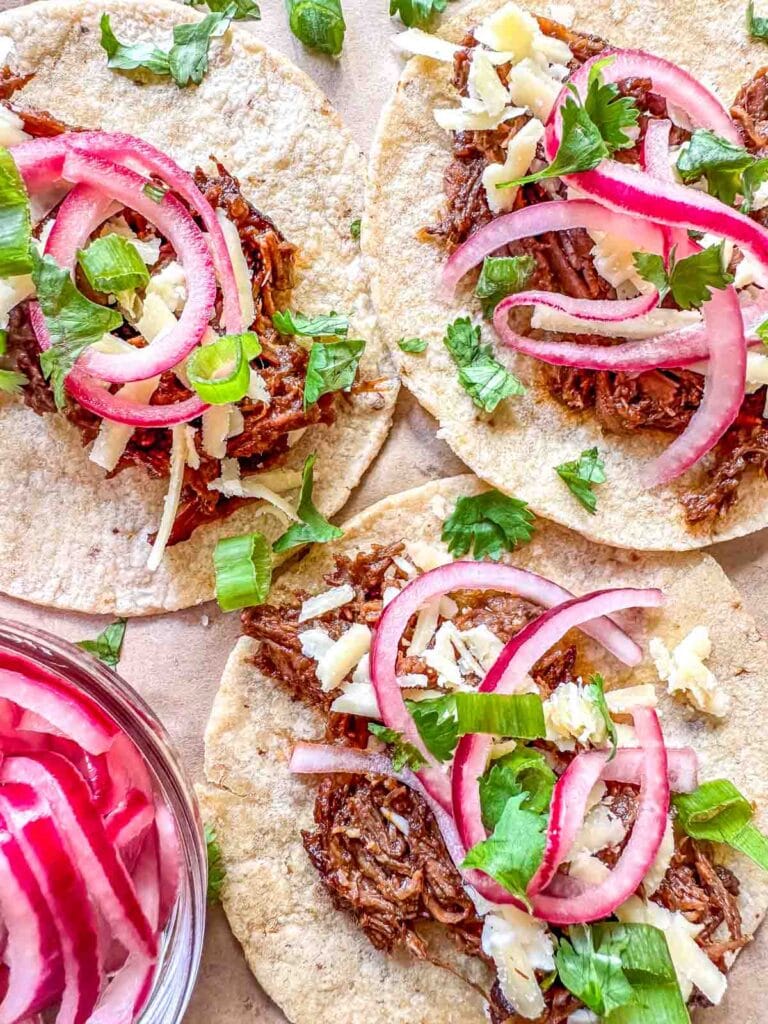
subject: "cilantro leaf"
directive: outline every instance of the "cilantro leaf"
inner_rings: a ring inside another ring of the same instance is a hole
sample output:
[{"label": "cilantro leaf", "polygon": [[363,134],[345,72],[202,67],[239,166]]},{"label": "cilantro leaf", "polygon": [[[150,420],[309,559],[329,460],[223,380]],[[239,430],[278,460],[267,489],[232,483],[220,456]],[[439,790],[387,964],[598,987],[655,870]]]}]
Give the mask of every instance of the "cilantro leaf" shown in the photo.
[{"label": "cilantro leaf", "polygon": [[112,668],[116,667],[119,661],[127,623],[127,619],[119,619],[109,625],[93,640],[85,640],[77,642],[76,646],[92,654],[103,663]]},{"label": "cilantro leaf", "polygon": [[207,899],[212,905],[220,899],[221,890],[225,879],[225,871],[216,832],[213,826],[206,824],[204,829],[208,866],[208,876]]},{"label": "cilantro leaf", "polygon": [[726,289],[735,279],[723,266],[724,241],[677,261],[674,247],[669,258],[669,269],[665,270],[661,257],[645,253],[633,253],[634,263],[639,275],[652,282],[659,291],[661,298],[670,293],[679,307],[684,310],[699,308],[711,298],[711,289]]},{"label": "cilantro leaf", "polygon": [[361,219],[356,217],[350,224],[350,234],[354,241],[359,241],[361,234]]},{"label": "cilantro leaf", "polygon": [[314,543],[323,543],[340,538],[344,534],[341,529],[329,523],[315,507],[312,500],[313,482],[313,469],[316,458],[314,453],[306,458],[302,473],[302,480],[297,509],[297,513],[301,522],[294,523],[273,543],[273,550],[278,554],[300,545]]},{"label": "cilantro leaf", "polygon": [[475,295],[480,299],[484,318],[490,319],[500,301],[508,295],[523,290],[528,284],[536,265],[535,258],[529,254],[510,257],[485,257],[481,272],[475,288]]},{"label": "cilantro leaf", "polygon": [[28,379],[23,373],[11,370],[0,369],[0,393],[9,394],[14,396],[20,394],[22,387],[29,383]]},{"label": "cilantro leaf", "polygon": [[683,181],[687,183],[705,178],[709,193],[716,196],[728,205],[732,205],[737,194],[744,196],[744,209],[746,213],[751,208],[755,190],[768,176],[768,160],[757,157],[743,147],[735,145],[710,130],[696,129],[686,147],[681,150],[677,163],[677,169]]},{"label": "cilantro leaf", "polygon": [[342,52],[346,27],[342,9],[341,0],[286,0],[290,28],[295,37],[310,49],[337,57]]},{"label": "cilantro leaf", "polygon": [[606,84],[602,80],[602,69],[611,64],[615,59],[612,55],[594,63],[589,72],[587,94],[584,103],[585,110],[611,152],[632,147],[636,142],[631,136],[626,134],[626,129],[637,128],[640,112],[634,99],[630,96],[621,96],[618,85],[613,83]]},{"label": "cilantro leaf", "polygon": [[480,327],[472,325],[469,318],[459,318],[448,326],[443,340],[459,369],[459,381],[476,405],[488,413],[493,412],[500,402],[510,396],[523,394],[526,390],[519,379],[494,358],[490,345],[482,345]]},{"label": "cilantro leaf", "polygon": [[332,312],[326,315],[320,315],[308,316],[298,311],[287,310],[274,312],[272,319],[274,327],[280,334],[315,338],[320,337],[333,337],[346,336],[349,329],[349,318],[345,315]]},{"label": "cilantro leaf", "polygon": [[426,763],[425,759],[417,749],[403,738],[401,734],[378,723],[368,723],[368,731],[383,742],[392,747],[391,756],[391,761],[395,771],[402,771],[406,766],[414,771],[420,770]]},{"label": "cilantro leaf", "polygon": [[406,707],[413,718],[424,744],[436,759],[442,762],[449,760],[453,754],[458,741],[456,706],[449,695],[447,699],[443,698],[434,698],[421,701],[406,700]]},{"label": "cilantro leaf", "polygon": [[561,938],[555,957],[560,979],[565,987],[601,1018],[607,1017],[612,1011],[634,1001],[634,991],[624,972],[621,956],[630,941],[623,929],[617,928],[607,933],[596,948],[592,929],[588,926],[578,925],[569,928],[569,939]]},{"label": "cilantro leaf", "polygon": [[605,695],[605,685],[602,674],[595,673],[590,677],[589,682],[584,688],[586,695],[595,705],[604,722],[607,735],[611,743],[612,749],[609,761],[615,757],[618,744],[618,735],[616,726],[610,714]]},{"label": "cilantro leaf", "polygon": [[398,346],[403,352],[417,354],[423,353],[426,349],[428,344],[426,340],[417,337],[409,338],[403,337],[398,342]]},{"label": "cilantro leaf", "polygon": [[218,9],[200,21],[175,26],[173,30],[173,45],[167,52],[147,43],[126,44],[119,40],[112,29],[109,14],[103,14],[100,22],[101,34],[101,45],[108,55],[107,67],[120,70],[145,70],[160,76],[170,75],[178,86],[183,87],[191,83],[200,84],[207,69],[210,43],[212,39],[223,35],[238,12],[238,4],[230,1],[226,6],[217,4]]},{"label": "cilantro leaf", "polygon": [[100,42],[108,57],[107,66],[112,69],[125,70],[132,70],[139,69],[146,70],[158,75],[170,75],[169,54],[148,43],[125,44],[118,40],[112,29],[110,15],[104,12],[100,21],[101,38]]},{"label": "cilantro leaf", "polygon": [[755,332],[758,338],[763,342],[764,346],[768,347],[768,318],[755,328]]},{"label": "cilantro leaf", "polygon": [[582,452],[578,459],[570,462],[565,462],[554,468],[575,497],[590,514],[595,514],[597,505],[597,498],[593,490],[594,485],[603,484],[606,480],[604,465],[596,446]]},{"label": "cilantro leaf", "polygon": [[185,0],[186,5],[195,7],[202,6],[207,6],[211,12],[221,12],[226,10],[232,3],[236,9],[233,15],[233,20],[260,20],[261,16],[259,5],[253,0]]},{"label": "cilantro leaf", "polygon": [[390,6],[389,10],[390,16],[398,15],[403,24],[409,27],[415,26],[422,27],[429,24],[436,14],[444,12],[447,6],[447,0],[390,0]]},{"label": "cilantro leaf", "polygon": [[475,559],[480,560],[487,557],[498,562],[505,551],[512,551],[520,544],[529,542],[532,536],[534,517],[525,502],[502,494],[494,489],[475,496],[466,496],[458,499],[451,515],[445,520],[442,530],[442,540],[447,543],[450,553],[459,558],[465,555],[471,550]]},{"label": "cilantro leaf", "polygon": [[236,12],[236,4],[231,2],[224,9],[210,14],[200,22],[175,26],[173,30],[174,43],[169,53],[169,71],[177,86],[184,87],[191,83],[200,84],[208,68],[208,58],[211,39],[225,35]]},{"label": "cilantro leaf", "polygon": [[768,41],[768,18],[764,17],[756,16],[754,12],[754,0],[749,0],[747,7],[747,30],[751,38]]},{"label": "cilantro leaf", "polygon": [[498,184],[496,187],[500,189],[515,187],[547,179],[588,171],[594,168],[604,159],[611,155],[611,151],[585,108],[570,96],[562,107],[562,131],[560,145],[553,161],[548,166],[521,178]]},{"label": "cilantro leaf", "polygon": [[544,850],[547,816],[523,808],[526,798],[525,794],[519,793],[508,800],[500,819],[490,837],[471,848],[466,856],[461,868],[479,868],[527,905],[527,887],[541,863]]},{"label": "cilantro leaf", "polygon": [[324,394],[347,389],[353,384],[356,375],[359,362],[365,348],[365,340],[341,339],[333,342],[314,341],[311,349],[306,371],[304,394],[304,407],[313,404]]},{"label": "cilantro leaf", "polygon": [[515,750],[492,762],[489,769],[479,780],[479,789],[483,821],[489,832],[495,828],[510,797],[523,793],[525,797],[521,808],[537,813],[546,813],[549,808],[556,777],[540,750],[518,745]]},{"label": "cilantro leaf", "polygon": [[57,406],[61,409],[65,404],[64,381],[82,351],[122,324],[122,316],[114,310],[90,301],[77,289],[68,271],[59,267],[53,258],[47,255],[40,257],[33,248],[33,268],[32,275],[37,291],[37,297],[52,340],[52,346],[40,354],[40,364],[46,379],[51,381]]}]

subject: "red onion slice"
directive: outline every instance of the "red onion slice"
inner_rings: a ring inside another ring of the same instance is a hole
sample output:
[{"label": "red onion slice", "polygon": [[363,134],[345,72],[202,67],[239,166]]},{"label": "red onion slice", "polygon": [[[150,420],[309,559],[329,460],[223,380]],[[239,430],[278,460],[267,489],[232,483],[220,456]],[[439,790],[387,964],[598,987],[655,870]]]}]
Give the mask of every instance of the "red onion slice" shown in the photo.
[{"label": "red onion slice", "polygon": [[[567,632],[595,618],[631,608],[660,606],[664,601],[660,590],[625,588],[598,592],[571,600],[545,612],[522,630],[507,643],[479,688],[479,692],[515,693],[524,687],[531,669],[542,656],[562,639]],[[478,780],[485,772],[493,740],[491,736],[473,734],[460,738],[454,757],[451,780],[453,812],[463,844],[468,849],[488,838],[482,820]],[[475,883],[480,893],[490,899],[488,879],[482,876]],[[494,893],[498,887],[493,883]]]},{"label": "red onion slice", "polygon": [[[638,889],[658,854],[666,830],[670,795],[668,776],[667,755],[657,715],[652,709],[637,707],[632,713],[637,734],[643,754],[638,813],[630,836],[614,868],[603,882],[571,897],[560,897],[541,892],[533,899],[534,915],[552,924],[562,926],[593,921],[608,917]],[[570,798],[564,793],[560,797],[566,801]]]},{"label": "red onion slice", "polygon": [[54,753],[38,753],[5,758],[0,769],[0,782],[20,782],[31,786],[49,805],[63,834],[67,846],[80,869],[88,879],[89,890],[112,929],[116,938],[130,951],[137,951],[153,959],[157,953],[157,939],[139,905],[131,880],[109,841],[98,813],[94,808],[85,782],[68,761]]},{"label": "red onion slice", "polygon": [[646,125],[643,152],[643,162],[647,173],[660,181],[673,182],[674,178],[670,164],[670,136],[672,125],[671,121],[667,119],[649,119]]},{"label": "red onion slice", "polygon": [[0,810],[11,827],[39,883],[56,922],[63,962],[63,989],[55,1024],[85,1024],[94,1008],[102,986],[103,976],[96,923],[86,886],[62,840],[61,835],[49,811],[31,786],[6,784],[0,787]]},{"label": "red onion slice", "polygon": [[648,221],[619,212],[613,212],[591,199],[555,200],[523,208],[496,218],[478,230],[449,257],[442,271],[442,290],[446,299],[451,298],[459,281],[470,270],[511,242],[546,232],[583,228],[635,239],[638,249],[659,253],[664,252],[665,238],[661,229]]},{"label": "red onion slice", "polygon": [[[160,202],[153,201],[143,190],[147,179],[127,168],[85,155],[78,150],[67,154],[63,175],[76,186],[61,204],[45,250],[61,266],[71,270],[76,263],[77,250],[83,247],[91,233],[107,217],[107,198],[139,213],[155,226],[173,247],[184,269],[187,285],[187,301],[176,325],[147,346],[118,354],[86,349],[78,360],[78,368],[96,378],[113,382],[126,382],[155,376],[179,364],[200,342],[209,324],[216,298],[216,285],[211,255],[202,233],[187,210],[172,193],[166,193]],[[44,319],[36,304],[33,326],[41,348],[47,349],[52,342]]]},{"label": "red onion slice", "polygon": [[0,804],[0,912],[5,930],[3,959],[7,967],[6,985],[0,1004],[0,1024],[11,1024],[46,1007],[51,1000],[58,998],[64,986],[64,980],[58,931],[42,890],[6,820]]},{"label": "red onion slice", "polygon": [[[674,793],[691,793],[698,787],[698,756],[693,748],[667,748],[668,771],[670,790]],[[644,751],[639,748],[620,748],[613,759],[605,763],[601,776],[602,781],[636,785],[640,785]]]},{"label": "red onion slice", "polygon": [[[383,610],[374,634],[370,655],[371,677],[384,723],[401,734],[421,752],[428,764],[418,774],[427,791],[446,811],[451,809],[450,783],[443,769],[426,748],[405,705],[396,675],[397,654],[402,636],[411,617],[430,600],[462,589],[479,590],[484,589],[516,594],[546,607],[560,604],[573,596],[568,591],[538,575],[508,565],[478,562],[457,561],[423,574],[405,586],[401,591]],[[642,655],[635,643],[617,626],[609,620],[603,619],[590,624],[585,631],[627,664],[637,664]]]}]

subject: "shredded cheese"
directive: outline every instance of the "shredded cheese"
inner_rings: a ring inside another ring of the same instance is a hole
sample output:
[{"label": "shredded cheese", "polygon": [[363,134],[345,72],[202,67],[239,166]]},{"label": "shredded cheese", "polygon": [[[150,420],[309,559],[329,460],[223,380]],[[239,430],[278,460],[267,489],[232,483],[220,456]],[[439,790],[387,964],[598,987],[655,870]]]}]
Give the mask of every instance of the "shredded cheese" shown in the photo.
[{"label": "shredded cheese", "polygon": [[332,702],[330,710],[337,713],[349,714],[361,717],[375,719],[380,718],[380,712],[374,688],[370,682],[357,682],[353,680],[344,689],[343,693]]},{"label": "shredded cheese", "polygon": [[544,133],[544,124],[534,117],[520,129],[508,142],[506,159],[504,163],[489,164],[483,171],[482,181],[485,189],[489,207],[494,213],[511,209],[518,191],[518,187],[500,189],[498,185],[522,177],[527,173],[534,158],[539,141]]},{"label": "shredded cheese", "polygon": [[147,569],[152,572],[156,571],[160,564],[171,533],[180,499],[186,462],[186,435],[183,424],[172,427],[172,446],[170,464],[169,486],[164,501],[162,514],[156,537],[147,561]]},{"label": "shredded cheese", "polygon": [[631,340],[641,340],[701,322],[700,314],[694,310],[681,310],[658,308],[647,314],[617,323],[611,323],[588,320],[580,320],[565,313],[541,306],[536,306],[532,318],[532,326],[537,329],[555,332],[597,335],[607,337],[619,337]]},{"label": "shredded cheese", "polygon": [[[298,521],[298,514],[291,503],[264,484],[259,478],[259,474],[255,474],[251,477],[241,478],[238,460],[234,459],[222,458],[221,476],[209,484],[209,489],[218,491],[228,497],[239,497],[263,500],[283,514],[289,521]],[[205,431],[205,422],[202,429]]]},{"label": "shredded cheese", "polygon": [[371,642],[371,630],[365,625],[354,623],[318,660],[316,674],[323,691],[327,692],[338,687],[345,677],[369,651]]},{"label": "shredded cheese", "polygon": [[24,131],[24,122],[18,115],[4,106],[0,106],[0,147],[9,148],[19,143],[29,140],[32,137]]},{"label": "shredded cheese", "polygon": [[562,86],[558,80],[549,74],[533,58],[526,58],[511,69],[508,76],[508,88],[509,96],[513,104],[529,108],[537,118],[546,121],[553,109]]},{"label": "shredded cheese", "polygon": [[34,293],[35,288],[31,275],[22,275],[0,279],[0,329],[7,329],[9,321],[9,314],[14,307]]},{"label": "shredded cheese", "polygon": [[252,324],[255,318],[255,308],[253,296],[251,276],[236,226],[228,219],[223,210],[217,208],[216,215],[220,223],[233,268],[242,314],[242,322],[246,328]]},{"label": "shredded cheese", "polygon": [[417,28],[411,28],[396,35],[393,40],[393,46],[399,52],[428,57],[443,62],[452,63],[455,53],[459,51],[460,47],[437,36]]},{"label": "shredded cheese", "polygon": [[485,918],[481,941],[483,950],[496,964],[498,979],[504,995],[517,1013],[526,1019],[535,1020],[545,1012],[545,1002],[536,977],[536,970],[547,972],[554,970],[554,946],[546,925],[527,914],[512,907],[505,907],[501,913],[488,913]]},{"label": "shredded cheese", "polygon": [[[90,450],[89,459],[109,473],[117,466],[134,431],[135,427],[103,419],[100,425],[98,434]],[[122,398],[144,404],[148,402],[160,382],[160,375],[144,380],[126,383],[118,390],[117,395]]]},{"label": "shredded cheese", "polygon": [[679,694],[700,711],[718,717],[724,717],[730,709],[730,697],[720,688],[715,676],[704,663],[710,657],[712,645],[707,626],[700,625],[693,628],[681,642],[670,652],[662,640],[657,637],[652,638],[649,645],[649,651],[661,680],[667,682],[668,692],[673,695]]},{"label": "shredded cheese", "polygon": [[299,623],[318,617],[343,606],[353,600],[355,596],[355,589],[349,584],[344,584],[330,589],[303,601],[298,618]]},{"label": "shredded cheese", "polygon": [[622,688],[606,692],[606,701],[609,711],[613,714],[626,714],[634,707],[657,707],[656,687],[652,684],[641,684],[635,686]]}]

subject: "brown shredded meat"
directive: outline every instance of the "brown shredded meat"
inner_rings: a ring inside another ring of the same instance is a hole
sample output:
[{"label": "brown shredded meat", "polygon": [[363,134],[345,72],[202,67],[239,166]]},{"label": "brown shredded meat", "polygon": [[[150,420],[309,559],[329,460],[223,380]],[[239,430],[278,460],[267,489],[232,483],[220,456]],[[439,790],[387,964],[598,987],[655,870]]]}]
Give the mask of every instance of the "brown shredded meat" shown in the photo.
[{"label": "brown shredded meat", "polygon": [[[258,334],[263,350],[253,364],[259,371],[272,398],[268,404],[246,398],[238,405],[243,417],[243,430],[227,441],[227,457],[239,459],[243,475],[279,464],[288,450],[290,433],[318,424],[332,424],[335,418],[335,395],[327,394],[305,409],[303,396],[308,354],[303,347],[277,333],[272,323],[272,314],[287,303],[294,283],[296,248],[285,239],[273,222],[244,198],[237,180],[219,163],[213,175],[197,169],[195,181],[213,208],[222,208],[236,226],[252,277],[256,317],[250,328]],[[200,468],[185,468],[183,490],[169,545],[188,539],[199,525],[226,517],[248,501],[241,497],[226,497],[209,485],[221,475],[221,463],[202,452],[199,444]],[[18,369],[26,375],[29,383],[22,389],[25,403],[39,415],[56,411],[52,390],[40,371],[38,346],[29,321],[27,302],[12,311],[8,333],[8,353]],[[136,429],[112,475],[132,466],[140,466],[153,477],[167,477],[170,468],[171,434],[167,429]],[[18,109],[26,130],[35,137],[54,135],[73,129],[44,112]],[[95,440],[101,420],[70,400],[63,413],[78,428],[84,446]],[[151,404],[166,404],[186,400],[191,394],[172,372],[166,372],[151,399]],[[27,81],[4,68],[0,74],[0,100],[6,100]],[[128,221],[141,238],[153,236],[148,222],[131,211],[125,211]],[[127,341],[142,343],[128,324],[119,330]],[[159,267],[174,257],[169,245],[163,243]],[[87,291],[87,284],[80,278],[78,284]],[[221,296],[216,307],[221,313]]]}]

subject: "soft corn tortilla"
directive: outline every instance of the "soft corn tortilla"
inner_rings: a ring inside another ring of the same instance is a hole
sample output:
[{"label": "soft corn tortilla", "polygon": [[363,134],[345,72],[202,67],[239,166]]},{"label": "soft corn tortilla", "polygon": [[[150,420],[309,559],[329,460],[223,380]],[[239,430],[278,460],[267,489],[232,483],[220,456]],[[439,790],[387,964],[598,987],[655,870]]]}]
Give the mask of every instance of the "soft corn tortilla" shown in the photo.
[{"label": "soft corn tortilla", "polygon": [[[350,235],[350,222],[360,214],[365,176],[363,156],[326,99],[306,75],[239,25],[210,46],[210,67],[200,86],[180,89],[167,78],[142,84],[129,75],[109,70],[99,41],[98,19],[106,10],[120,39],[150,41],[169,47],[172,25],[201,17],[188,8],[160,0],[76,2],[49,0],[0,14],[0,37],[11,37],[15,45],[9,61],[15,69],[36,72],[34,79],[13,97],[20,106],[46,109],[72,125],[129,131],[149,140],[191,170],[214,154],[240,180],[244,192],[299,248],[298,284],[291,303],[306,312],[336,310],[350,313],[352,335],[369,341],[360,373],[368,378],[395,376],[375,326],[358,244]],[[148,537],[157,527],[168,482],[152,480],[143,469],[128,469],[111,480],[89,459],[74,428],[58,415],[39,417],[17,400],[0,401],[0,590],[33,602],[92,613],[140,614],[174,610],[208,600],[213,593],[212,552],[217,538],[257,529],[275,538],[285,527],[256,502],[223,521],[198,528],[189,541],[168,549],[156,573],[147,572]],[[339,400],[337,422],[331,427],[312,427],[292,451],[287,466],[299,469],[309,452],[317,452],[315,499],[326,516],[339,510],[386,438],[398,387],[394,379],[386,392]]]},{"label": "soft corn tortilla", "polygon": [[[498,344],[490,324],[482,326],[485,339],[493,342],[497,357],[527,384],[527,395],[505,400],[490,418],[480,413],[459,384],[457,370],[442,341],[445,325],[461,314],[480,318],[480,306],[471,294],[476,275],[469,275],[453,303],[440,300],[436,289],[447,254],[441,246],[416,237],[423,227],[437,222],[443,201],[442,175],[451,157],[451,136],[436,125],[433,108],[458,105],[449,65],[418,56],[407,64],[395,93],[382,115],[373,147],[362,244],[371,262],[373,296],[385,334],[405,384],[440,422],[441,436],[474,472],[495,486],[528,501],[534,510],[599,542],[639,549],[682,550],[743,535],[768,525],[768,481],[753,474],[742,482],[737,506],[710,527],[688,527],[678,497],[702,476],[699,468],[672,486],[647,491],[640,483],[640,468],[668,446],[672,435],[640,430],[635,436],[604,434],[592,413],[576,414],[559,405],[541,384],[541,365]],[[687,0],[596,0],[584,5],[563,5],[577,10],[574,29],[599,35],[618,47],[646,48],[691,70],[730,104],[740,88],[768,58],[768,46],[747,40],[744,0],[704,0],[694,6]],[[597,515],[590,515],[573,497],[552,468],[597,444],[605,459],[608,482],[599,489]],[[468,6],[439,32],[455,43],[505,0],[485,0]],[[430,343],[423,355],[401,353],[395,342],[403,334],[420,336]],[[518,0],[534,12],[548,14],[547,4]]]},{"label": "soft corn tortilla", "polygon": [[[324,725],[317,713],[290,699],[279,685],[258,673],[251,662],[258,643],[244,636],[230,655],[206,732],[204,812],[216,828],[226,870],[222,905],[258,981],[295,1024],[331,1021],[340,1024],[485,1024],[482,997],[453,975],[433,965],[377,952],[348,915],[335,909],[301,843],[300,830],[311,828],[316,780],[291,776],[287,763],[295,740],[323,740]],[[768,649],[725,574],[710,556],[699,554],[638,554],[598,546],[556,525],[541,523],[532,542],[508,558],[511,563],[536,570],[580,594],[607,586],[662,586],[668,599],[662,612],[626,614],[621,621],[643,643],[651,633],[674,645],[696,624],[708,625],[714,645],[710,666],[734,702],[730,715],[719,723],[670,700],[662,700],[662,720],[669,745],[694,745],[701,759],[702,778],[728,777],[757,803],[763,825],[768,824],[768,735],[754,727],[754,698],[768,670]],[[438,544],[443,519],[458,497],[486,489],[474,476],[462,476],[435,482],[381,501],[348,522],[340,542],[313,550],[299,565],[282,575],[269,599],[277,604],[297,589],[315,593],[326,589],[321,576],[332,567],[334,557],[405,539]],[[746,932],[754,931],[768,906],[766,875],[741,857],[734,866],[742,882],[742,909]],[[610,687],[657,679],[648,662],[631,673],[616,662],[591,650]],[[454,955],[458,969],[484,975],[483,965]],[[732,975],[730,988],[739,989],[739,968]],[[729,996],[718,1012],[727,1020]]]}]

